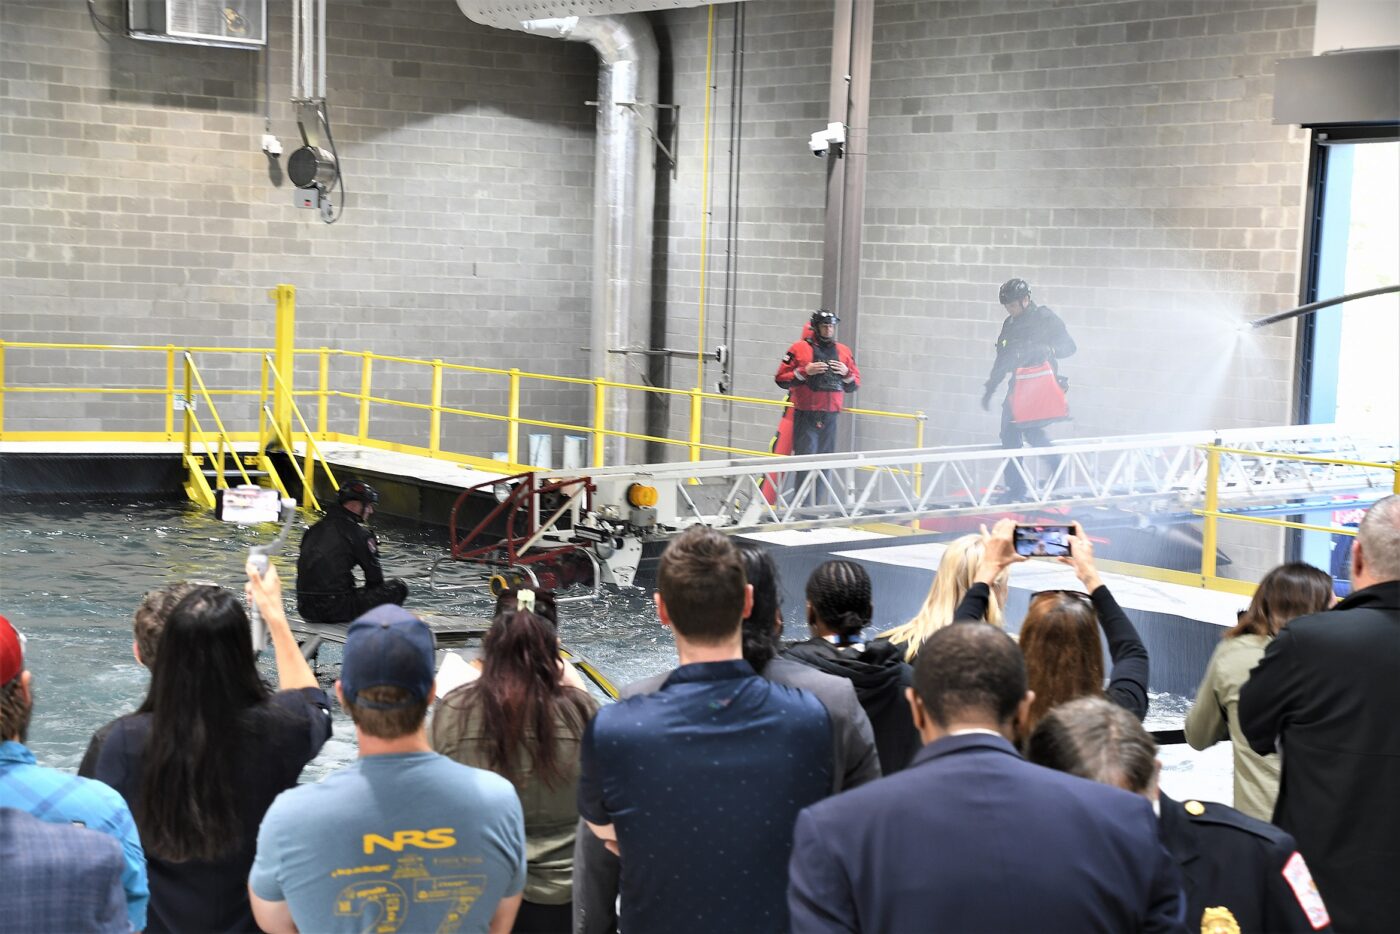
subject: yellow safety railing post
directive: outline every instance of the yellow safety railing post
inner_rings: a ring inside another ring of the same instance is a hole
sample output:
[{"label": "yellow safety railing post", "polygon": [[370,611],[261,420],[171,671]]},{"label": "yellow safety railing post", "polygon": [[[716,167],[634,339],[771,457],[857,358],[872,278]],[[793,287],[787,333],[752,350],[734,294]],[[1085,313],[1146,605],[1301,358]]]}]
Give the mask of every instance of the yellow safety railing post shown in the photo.
[{"label": "yellow safety railing post", "polygon": [[166,440],[174,440],[174,417],[175,379],[175,345],[166,345],[166,385],[164,427]]},{"label": "yellow safety railing post", "polygon": [[5,383],[4,378],[5,341],[0,340],[0,436],[3,436]]},{"label": "yellow safety railing post", "polygon": [[1201,572],[1202,576],[1208,581],[1216,576],[1217,564],[1216,558],[1218,537],[1218,524],[1220,451],[1217,445],[1207,445],[1207,468],[1204,509]]},{"label": "yellow safety railing post", "polygon": [[1397,461],[1394,466],[1394,480],[1392,488],[1393,493],[1400,495],[1400,461]]},{"label": "yellow safety railing post", "polygon": [[[258,412],[259,412],[258,429],[258,449],[259,455],[265,455],[269,438],[268,435],[267,397],[269,386],[269,360],[265,354],[261,359]],[[274,410],[279,397],[274,387]],[[294,452],[288,450],[289,456]]]},{"label": "yellow safety railing post", "polygon": [[284,435],[290,438],[291,426],[291,405],[294,382],[294,352],[295,287],[288,284],[279,284],[267,294],[276,301],[274,352],[274,361],[284,392],[274,394],[274,419]]},{"label": "yellow safety railing post", "polygon": [[328,400],[329,392],[329,361],[330,353],[329,348],[322,346],[319,350],[318,381],[318,408],[317,431],[319,440],[326,441],[327,433]]},{"label": "yellow safety railing post", "polygon": [[441,425],[442,382],[443,378],[442,359],[434,359],[432,363],[432,373],[430,409],[429,444],[429,449],[435,457],[440,451]]},{"label": "yellow safety railing post", "polygon": [[[925,413],[921,410],[916,412],[917,420],[915,424],[915,449],[923,450],[924,445],[924,437]],[[920,462],[915,465],[915,493],[922,495],[922,484],[923,464]]]},{"label": "yellow safety railing post", "polygon": [[193,415],[190,408],[193,398],[193,378],[191,362],[187,353],[184,357],[184,379],[183,410],[184,452],[187,457],[192,454],[192,421]]},{"label": "yellow safety railing post", "polygon": [[372,357],[369,352],[362,353],[361,381],[359,397],[360,403],[358,422],[358,440],[362,445],[368,436]]},{"label": "yellow safety railing post", "polygon": [[506,450],[508,463],[519,464],[518,451],[519,419],[520,411],[520,370],[516,368],[511,368],[509,378],[508,413],[508,432]]},{"label": "yellow safety railing post", "polygon": [[592,456],[592,467],[604,467],[605,417],[605,381],[595,378],[594,383],[593,451]]},{"label": "yellow safety railing post", "polygon": [[689,458],[690,462],[698,462],[701,458],[702,410],[702,397],[699,390],[690,392]]}]

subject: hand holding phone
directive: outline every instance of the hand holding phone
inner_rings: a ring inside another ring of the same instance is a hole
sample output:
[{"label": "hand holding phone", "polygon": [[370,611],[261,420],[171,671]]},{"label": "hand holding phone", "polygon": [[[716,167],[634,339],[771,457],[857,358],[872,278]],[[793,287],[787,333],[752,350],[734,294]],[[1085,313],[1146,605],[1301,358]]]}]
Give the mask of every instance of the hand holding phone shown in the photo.
[{"label": "hand holding phone", "polygon": [[1018,554],[1014,545],[1015,521],[1009,518],[1003,518],[996,523],[990,532],[985,525],[980,526],[983,551],[976,570],[974,580],[991,585],[1003,574],[1010,565],[1026,560],[1025,556]]},{"label": "hand holding phone", "polygon": [[1072,535],[1070,541],[1070,552],[1068,556],[1059,558],[1059,562],[1072,566],[1076,575],[1090,594],[1103,584],[1094,561],[1094,552],[1092,540],[1087,536],[1079,523],[1075,522],[1072,527]]}]

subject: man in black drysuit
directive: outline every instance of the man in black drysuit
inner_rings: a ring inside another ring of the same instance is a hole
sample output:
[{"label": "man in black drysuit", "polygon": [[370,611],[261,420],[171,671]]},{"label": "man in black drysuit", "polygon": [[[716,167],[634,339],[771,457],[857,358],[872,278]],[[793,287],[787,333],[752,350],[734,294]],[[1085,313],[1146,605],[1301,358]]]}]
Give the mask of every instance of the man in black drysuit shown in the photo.
[{"label": "man in black drysuit", "polygon": [[[992,397],[1003,379],[1014,374],[1018,368],[1035,366],[1048,361],[1058,375],[1057,360],[1074,354],[1077,348],[1061,319],[1047,306],[1034,304],[1028,283],[1021,278],[1011,278],[999,288],[999,301],[1008,313],[996,342],[997,354],[981,400],[982,409],[989,410]],[[1010,383],[1002,407],[1000,437],[1003,448],[1018,449],[1025,445],[1038,448],[1051,446],[1043,423],[1014,423],[1012,419]],[[1024,498],[1026,490],[1025,480],[1012,464],[1003,474],[1008,489],[1000,498],[1009,503]],[[1068,381],[1061,379],[1061,387]]]},{"label": "man in black drysuit", "polygon": [[[364,524],[373,513],[379,497],[373,487],[358,479],[344,483],[338,492],[338,503],[328,508],[325,516],[308,529],[302,538],[297,567],[297,603],[299,615],[308,622],[329,623],[348,623],[372,608],[387,603],[402,605],[407,597],[407,585],[400,579],[385,580],[379,557],[377,535]],[[357,587],[353,569],[357,566],[363,571],[364,587]]]}]

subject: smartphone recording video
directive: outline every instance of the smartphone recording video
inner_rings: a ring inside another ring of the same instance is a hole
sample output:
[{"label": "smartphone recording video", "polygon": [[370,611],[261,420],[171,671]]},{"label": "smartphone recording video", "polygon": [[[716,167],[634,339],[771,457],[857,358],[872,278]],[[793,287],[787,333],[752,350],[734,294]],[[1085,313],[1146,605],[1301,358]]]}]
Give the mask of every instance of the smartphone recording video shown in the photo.
[{"label": "smartphone recording video", "polygon": [[246,525],[279,521],[282,506],[279,491],[255,486],[242,485],[216,491],[215,517],[223,521]]},{"label": "smartphone recording video", "polygon": [[1018,524],[1014,531],[1014,547],[1018,555],[1028,557],[1065,557],[1070,555],[1070,542],[1074,527],[1067,525],[1022,525]]}]

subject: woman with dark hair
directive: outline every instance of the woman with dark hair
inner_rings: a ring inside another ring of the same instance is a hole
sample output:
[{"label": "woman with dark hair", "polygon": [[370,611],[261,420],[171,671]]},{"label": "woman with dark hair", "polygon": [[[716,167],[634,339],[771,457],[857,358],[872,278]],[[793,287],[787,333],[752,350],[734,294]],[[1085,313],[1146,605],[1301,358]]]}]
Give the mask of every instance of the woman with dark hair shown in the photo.
[{"label": "woman with dark hair", "polygon": [[[1027,736],[1044,713],[1067,701],[1086,696],[1103,696],[1144,720],[1148,706],[1149,655],[1136,630],[1101,579],[1093,560],[1093,544],[1076,522],[1070,542],[1070,556],[1058,560],[1072,566],[1085,591],[1051,590],[1034,594],[1019,633],[1019,643],[1026,662],[1029,688],[1036,693],[1030,712],[1030,722],[1023,726]],[[1100,628],[1107,640],[1112,666],[1105,689],[1103,660],[1099,639]]]},{"label": "woman with dark hair", "polygon": [[1334,600],[1330,575],[1304,562],[1289,562],[1273,569],[1260,581],[1249,607],[1240,615],[1237,625],[1226,631],[1209,662],[1194,703],[1185,720],[1185,738],[1192,747],[1201,751],[1219,741],[1229,739],[1233,747],[1235,808],[1260,820],[1271,821],[1279,787],[1280,763],[1277,753],[1261,756],[1252,750],[1241,731],[1238,715],[1239,692],[1276,634],[1290,620],[1326,610]]},{"label": "woman with dark hair", "polygon": [[304,766],[317,754],[331,732],[328,699],[301,653],[282,610],[281,585],[274,567],[259,579],[250,566],[248,589],[269,629],[279,675],[279,690],[274,694],[258,673],[248,617],[235,594],[214,585],[195,586],[170,612],[155,659],[148,695],[138,711],[117,721],[102,747],[93,774],[122,794],[132,809],[147,857],[151,894],[147,931],[257,931],[248,900],[247,883],[261,819],[277,794],[294,786]]},{"label": "woman with dark hair", "polygon": [[863,633],[873,616],[872,588],[870,578],[861,565],[851,561],[837,560],[824,562],[809,577],[806,589],[806,612],[812,638],[789,647],[783,657],[850,681],[873,729],[882,773],[887,776],[905,767],[921,744],[913,722],[904,690],[912,685],[912,669],[903,659],[902,652],[886,639],[865,640]]},{"label": "woman with dark hair", "polygon": [[481,677],[446,694],[438,706],[431,723],[430,738],[434,750],[464,764],[496,772],[514,783],[524,810],[528,864],[523,903],[515,921],[515,932],[569,932],[572,927],[573,850],[578,823],[577,796],[580,738],[599,707],[586,691],[565,682],[557,630],[550,621],[524,607],[534,605],[533,592],[521,590],[513,611],[498,615],[483,640]]}]

